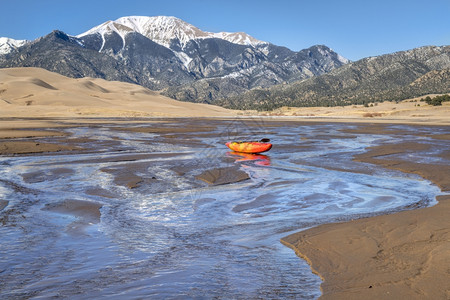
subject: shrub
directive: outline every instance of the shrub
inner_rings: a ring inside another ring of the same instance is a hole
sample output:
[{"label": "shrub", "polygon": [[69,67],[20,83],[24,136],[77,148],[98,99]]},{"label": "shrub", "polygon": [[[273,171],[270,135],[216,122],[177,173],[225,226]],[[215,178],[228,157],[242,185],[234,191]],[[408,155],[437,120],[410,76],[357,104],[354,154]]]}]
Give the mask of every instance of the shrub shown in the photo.
[{"label": "shrub", "polygon": [[[425,102],[430,105],[434,106],[438,106],[442,105],[442,102],[446,102],[450,101],[450,95],[446,94],[447,95],[437,96],[433,98],[432,98],[428,96],[424,99]],[[422,99],[421,100],[422,102]]]}]

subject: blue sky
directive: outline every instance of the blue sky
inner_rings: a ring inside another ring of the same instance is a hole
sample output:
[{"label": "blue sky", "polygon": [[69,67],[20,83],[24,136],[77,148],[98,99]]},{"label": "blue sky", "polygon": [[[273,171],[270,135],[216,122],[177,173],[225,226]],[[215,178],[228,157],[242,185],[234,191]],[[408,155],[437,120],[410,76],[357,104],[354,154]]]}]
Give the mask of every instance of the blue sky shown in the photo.
[{"label": "blue sky", "polygon": [[0,0],[1,15],[0,20],[0,37],[8,37],[16,39],[34,39],[58,29],[72,35],[77,35],[108,20],[114,20],[120,17],[133,15],[150,16],[164,15],[177,17],[203,30],[212,32],[227,31],[231,32],[243,31],[259,39],[297,51],[318,44],[327,45],[343,56],[352,60],[404,50],[427,45],[450,45],[450,0],[391,0],[365,1],[361,0],[323,1],[265,0],[225,0],[221,1],[209,0],[163,0],[159,1],[143,0],[100,1],[92,0],[21,0],[17,1]]}]

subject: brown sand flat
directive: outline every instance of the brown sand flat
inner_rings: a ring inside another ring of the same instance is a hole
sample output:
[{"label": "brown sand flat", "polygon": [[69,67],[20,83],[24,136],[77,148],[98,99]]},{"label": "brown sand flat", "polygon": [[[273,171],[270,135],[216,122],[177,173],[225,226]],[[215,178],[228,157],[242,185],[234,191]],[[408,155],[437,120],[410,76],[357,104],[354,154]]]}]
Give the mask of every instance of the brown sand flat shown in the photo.
[{"label": "brown sand flat", "polygon": [[41,131],[33,130],[26,130],[4,129],[0,129],[0,139],[24,138],[46,137],[57,136],[65,136],[66,134],[56,131],[45,131],[39,130]]},{"label": "brown sand flat", "polygon": [[450,134],[439,134],[431,136],[436,139],[449,140],[450,140]]},{"label": "brown sand flat", "polygon": [[[323,294],[321,299],[450,299],[450,195],[438,196],[439,203],[433,207],[341,223],[323,225],[282,238],[282,243],[294,249],[299,256],[307,260],[314,272],[320,275],[323,280],[321,287]],[[450,191],[450,165],[421,164],[401,159],[387,159],[385,155],[407,153],[426,149],[429,145],[410,143],[403,143],[393,145],[383,145],[371,148],[368,152],[357,156],[356,160],[377,164],[405,172],[418,174],[440,186],[443,191]]]},{"label": "brown sand flat", "polygon": [[46,205],[42,210],[54,212],[71,215],[82,219],[87,222],[94,223],[99,223],[101,214],[99,209],[103,206],[96,202],[87,201],[83,200],[77,200],[69,199],[63,201]]},{"label": "brown sand flat", "polygon": [[132,163],[123,165],[111,167],[102,168],[101,171],[114,175],[114,184],[127,187],[131,189],[139,187],[139,185],[143,183],[145,179],[141,176],[136,174],[146,174],[148,169],[150,165],[149,163]]},{"label": "brown sand flat", "polygon": [[86,189],[86,193],[89,195],[96,196],[98,196],[106,198],[113,198],[117,195],[113,193],[113,192],[106,189],[104,189],[100,187],[95,187],[97,188],[90,188]]},{"label": "brown sand flat", "polygon": [[9,201],[5,200],[0,200],[0,211],[4,209],[9,203]]},{"label": "brown sand flat", "polygon": [[56,180],[63,177],[74,174],[76,172],[72,169],[68,168],[52,168],[49,166],[44,170],[32,171],[25,173],[21,175],[25,183],[33,183]]},{"label": "brown sand flat", "polygon": [[102,206],[100,203],[83,200],[77,200],[69,199],[63,201],[46,205],[42,210],[46,211],[74,216],[77,220],[67,225],[66,230],[67,233],[76,236],[85,234],[85,230],[88,226],[99,223],[101,215],[100,209]]},{"label": "brown sand flat", "polygon": [[234,183],[246,180],[250,178],[246,172],[239,170],[239,167],[232,166],[234,167],[229,167],[219,168],[208,170],[196,176],[196,178],[205,182],[212,185],[220,185]]},{"label": "brown sand flat", "polygon": [[[118,165],[101,168],[101,171],[109,174],[114,177],[113,181],[117,185],[123,186],[132,189],[138,189],[142,187],[151,190],[152,193],[163,193],[174,187],[162,176],[154,171],[154,162],[138,161],[134,162],[129,160],[128,162]],[[91,192],[108,197],[108,191],[97,190]],[[153,157],[164,157],[164,155],[153,154]],[[174,164],[176,164],[176,155],[166,157],[174,157]],[[171,154],[170,152],[165,154]]]},{"label": "brown sand flat", "polygon": [[185,133],[196,133],[200,131],[214,130],[216,127],[211,126],[207,126],[185,127],[170,127],[152,126],[152,127],[124,128],[118,128],[115,130],[132,131],[130,132],[149,133],[168,134]]},{"label": "brown sand flat", "polygon": [[179,153],[173,153],[167,152],[169,153],[156,153],[134,154],[127,154],[104,158],[98,159],[89,159],[77,160],[76,162],[77,164],[82,163],[84,164],[89,163],[96,164],[100,163],[121,162],[134,162],[145,159],[160,157],[166,157],[166,158],[179,156],[183,154]]},{"label": "brown sand flat", "polygon": [[45,143],[29,141],[9,141],[5,142],[0,142],[0,155],[25,154],[51,152],[67,151],[76,149],[78,148],[74,147],[49,143]]},{"label": "brown sand flat", "polygon": [[[3,131],[10,131],[12,132],[4,135],[11,135],[11,133],[20,133],[19,131],[26,130],[24,131],[33,129],[33,133],[38,129],[42,131],[47,131],[50,127],[52,130],[50,131],[55,131],[54,129],[67,126],[58,122],[59,121],[68,120],[64,118],[60,119],[54,118],[48,118],[46,119],[42,118],[38,118],[28,117],[24,114],[20,117],[16,117],[8,116],[5,112],[5,116],[2,115],[0,118],[0,129]],[[24,136],[19,135],[19,136],[12,135],[11,138],[15,137],[19,138]]]}]

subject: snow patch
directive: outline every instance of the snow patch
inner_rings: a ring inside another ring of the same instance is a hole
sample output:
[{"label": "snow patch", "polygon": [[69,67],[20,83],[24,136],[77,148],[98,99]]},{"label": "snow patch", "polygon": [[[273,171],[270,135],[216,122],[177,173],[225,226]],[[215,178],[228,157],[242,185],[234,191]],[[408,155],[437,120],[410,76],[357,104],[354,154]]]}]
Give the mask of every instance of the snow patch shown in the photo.
[{"label": "snow patch", "polygon": [[115,32],[121,36],[124,41],[127,34],[131,32],[136,32],[145,36],[155,42],[168,48],[170,48],[171,41],[175,39],[179,41],[182,48],[186,46],[189,41],[197,39],[216,38],[223,39],[235,44],[256,46],[269,43],[258,40],[243,32],[232,33],[228,32],[223,32],[215,33],[203,31],[196,27],[182,20],[175,17],[161,16],[152,17],[138,16],[130,16],[126,17],[122,17],[114,21],[108,21],[89,30],[77,36],[78,38],[91,34],[99,33],[103,36],[107,33]]},{"label": "snow patch", "polygon": [[339,54],[337,54],[337,56],[338,60],[344,64],[346,64],[350,63],[350,60],[344,57]]},{"label": "snow patch", "polygon": [[189,64],[192,60],[193,59],[186,54],[187,53],[174,51],[174,53],[180,60],[186,68],[187,69],[189,70]]},{"label": "snow patch", "polygon": [[258,40],[247,34],[243,32],[229,33],[231,32],[220,32],[218,33],[210,33],[211,36],[214,37],[226,40],[232,43],[243,45],[257,46],[258,45],[267,44],[269,43]]},{"label": "snow patch", "polygon": [[129,33],[134,31],[133,29],[129,27],[119,23],[111,21],[108,21],[87,31],[81,34],[76,36],[77,38],[81,38],[88,35],[95,34],[100,34],[102,38],[102,45],[99,51],[100,53],[103,49],[105,44],[105,35],[108,34],[116,33],[117,34],[121,37],[123,46],[122,49],[125,47],[125,36]]},{"label": "snow patch", "polygon": [[82,47],[86,47],[85,46],[83,43],[83,41],[77,38],[73,40],[77,41],[75,42],[78,44]]},{"label": "snow patch", "polygon": [[0,55],[5,54],[7,54],[16,49],[24,45],[30,41],[26,40],[17,40],[5,37],[0,37]]}]

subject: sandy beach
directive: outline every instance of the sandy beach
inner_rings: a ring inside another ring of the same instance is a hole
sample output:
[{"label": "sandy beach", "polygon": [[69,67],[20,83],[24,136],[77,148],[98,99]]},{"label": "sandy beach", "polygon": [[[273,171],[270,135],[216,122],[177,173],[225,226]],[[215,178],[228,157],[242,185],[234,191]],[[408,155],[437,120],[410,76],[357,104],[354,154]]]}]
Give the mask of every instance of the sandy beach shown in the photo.
[{"label": "sandy beach", "polygon": [[[450,217],[450,195],[441,195],[436,206],[339,223],[323,225],[284,237],[281,241],[309,263],[313,271],[322,278],[322,299],[450,299]],[[153,117],[176,118],[249,118],[252,112],[229,111],[223,108],[205,105],[179,102],[165,97],[136,85],[90,78],[72,79],[36,68],[19,68],[15,69],[0,69],[0,155],[36,155],[49,152],[62,153],[84,151],[90,140],[79,140],[65,141],[66,134],[58,130],[65,127],[90,126],[106,123],[117,125],[133,122],[162,122],[151,130],[176,139],[179,132],[190,132],[195,137],[195,126],[175,129],[165,126],[161,120]],[[372,107],[322,108],[284,108],[266,117],[266,122],[351,122],[357,125],[356,132],[361,133],[376,133],[382,135],[389,132],[385,124],[405,124],[417,126],[435,126],[447,133],[429,136],[433,140],[446,141],[450,140],[450,102],[440,107],[432,107],[412,99],[399,103],[382,103]],[[450,192],[450,164],[434,164],[432,160],[412,161],[409,155],[433,145],[417,143],[391,143],[370,148],[366,153],[355,156],[354,160],[418,175],[436,184],[444,192]],[[101,204],[67,200],[46,209],[80,217],[79,226],[84,227],[88,223],[98,223]],[[198,179],[213,185],[243,181],[249,178],[238,169],[215,169],[199,175]],[[129,164],[130,168],[104,168],[103,173],[116,175],[117,184],[133,188],[144,182],[140,175],[142,166]],[[440,149],[438,156],[449,161],[449,149]],[[0,212],[8,207],[7,199],[0,199]],[[125,161],[133,161],[132,157],[117,157]],[[152,185],[152,177],[145,183]],[[195,138],[185,142],[196,143]],[[108,191],[93,191],[93,193],[103,193]]]}]

